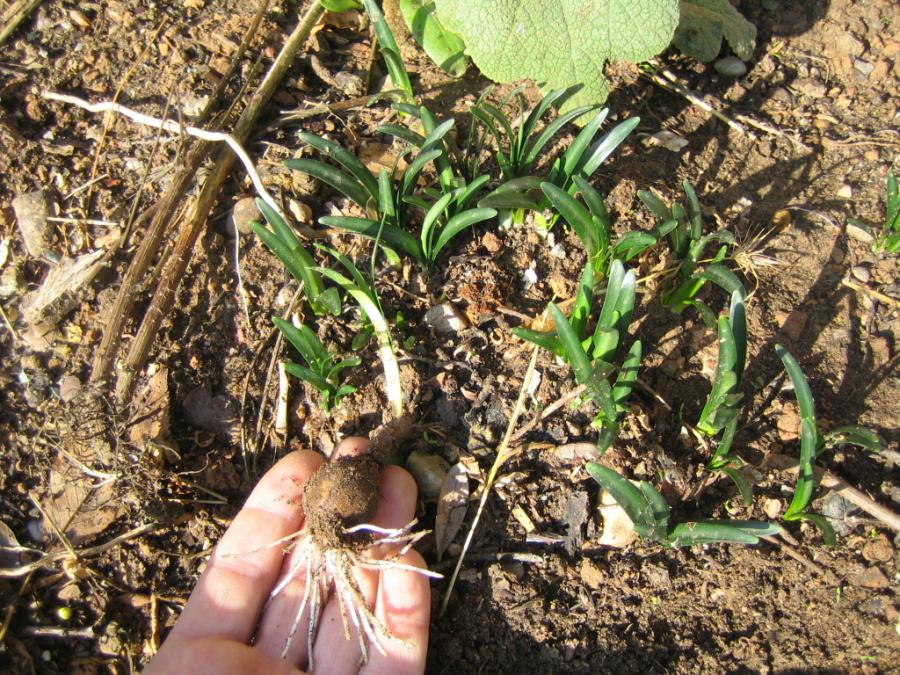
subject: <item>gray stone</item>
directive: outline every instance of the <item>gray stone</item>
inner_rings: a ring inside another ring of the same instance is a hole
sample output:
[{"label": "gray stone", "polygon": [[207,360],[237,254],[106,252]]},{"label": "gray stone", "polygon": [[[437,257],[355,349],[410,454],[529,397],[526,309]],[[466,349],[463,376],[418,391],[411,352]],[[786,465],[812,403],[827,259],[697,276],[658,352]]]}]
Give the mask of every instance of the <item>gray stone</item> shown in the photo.
[{"label": "gray stone", "polygon": [[728,56],[716,61],[713,68],[721,75],[727,77],[736,78],[741,77],[747,73],[747,67],[745,63],[735,56]]}]

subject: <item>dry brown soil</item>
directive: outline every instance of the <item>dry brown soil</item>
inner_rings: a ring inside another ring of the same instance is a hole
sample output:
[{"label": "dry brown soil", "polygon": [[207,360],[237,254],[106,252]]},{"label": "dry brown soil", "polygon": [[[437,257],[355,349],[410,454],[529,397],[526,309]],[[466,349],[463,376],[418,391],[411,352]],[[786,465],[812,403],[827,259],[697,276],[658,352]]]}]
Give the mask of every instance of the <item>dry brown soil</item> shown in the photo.
[{"label": "dry brown soil", "polygon": [[[129,410],[118,409],[104,390],[87,390],[91,362],[125,271],[147,228],[139,218],[122,246],[43,339],[22,318],[22,304],[63,254],[73,256],[108,247],[131,221],[166,190],[184,153],[184,142],[120,120],[109,120],[40,98],[45,89],[119,101],[153,115],[179,110],[188,115],[217,84],[250,21],[256,3],[227,0],[81,2],[45,0],[0,50],[0,222],[3,326],[0,330],[0,535],[40,553],[2,554],[2,568],[22,566],[44,552],[62,552],[57,562],[21,576],[0,578],[0,670],[7,672],[130,672],[146,663],[178,615],[204,561],[260,473],[291,446],[328,452],[343,435],[366,434],[381,423],[384,401],[373,342],[363,352],[365,366],[349,375],[358,391],[330,416],[322,415],[316,391],[294,383],[286,439],[270,432],[272,389],[263,391],[274,343],[269,316],[284,313],[297,286],[252,235],[241,235],[240,270],[248,301],[249,323],[237,292],[230,213],[236,200],[253,194],[241,171],[231,177],[198,243]],[[873,426],[894,452],[877,458],[850,447],[823,458],[829,469],[886,507],[900,510],[900,477],[895,466],[900,400],[897,372],[900,325],[896,257],[876,254],[845,231],[849,216],[876,223],[884,215],[885,175],[900,150],[900,11],[894,0],[739,3],[761,33],[748,74],[736,81],[673,53],[660,60],[685,83],[747,129],[742,134],[629,68],[616,68],[610,106],[616,120],[639,115],[641,125],[596,177],[620,229],[652,225],[635,191],[652,188],[665,199],[675,199],[685,178],[696,186],[710,228],[727,227],[743,242],[761,234],[760,251],[775,262],[744,278],[751,289],[746,413],[735,446],[753,469],[757,500],[746,509],[726,481],[684,500],[703,479],[704,450],[679,430],[701,410],[715,359],[715,337],[694,314],[674,315],[645,294],[635,332],[647,346],[642,381],[610,459],[629,475],[665,486],[678,518],[765,517],[786,507],[791,476],[766,467],[769,455],[797,453],[797,409],[773,347],[782,342],[797,356],[810,379],[823,429],[856,422]],[[525,448],[504,466],[445,614],[433,613],[430,672],[505,672],[890,671],[900,663],[900,581],[894,532],[822,491],[813,505],[837,517],[839,546],[828,550],[814,528],[788,526],[799,561],[768,542],[753,548],[718,545],[675,551],[644,543],[614,551],[596,546],[596,485],[560,445],[594,439],[587,411],[563,410],[535,427]],[[562,259],[531,229],[479,228],[461,237],[428,275],[409,265],[379,273],[383,303],[396,326],[406,392],[423,431],[397,450],[400,462],[411,449],[471,467],[473,493],[505,429],[532,351],[507,330],[572,291],[584,261],[577,239],[555,226]],[[375,160],[390,149],[374,127],[397,118],[384,103],[290,122],[280,112],[344,100],[364,86],[371,62],[369,31],[345,25],[324,27],[312,40],[315,69],[305,54],[294,66],[248,146],[272,192],[319,217],[342,205],[338,197],[281,168],[281,160],[299,155],[298,129],[327,134]],[[230,99],[270,61],[297,19],[294,2],[278,1],[227,89]],[[53,215],[49,256],[29,256],[17,227],[13,198],[44,189]],[[423,95],[440,114],[463,111],[489,83],[473,74]],[[544,353],[537,363],[542,379],[524,418],[573,388],[570,372]],[[424,323],[424,313],[440,297],[455,303],[470,326],[440,335]],[[67,557],[53,523],[80,552],[147,523],[159,526],[76,561]],[[345,353],[355,332],[347,316],[317,322],[318,334]],[[309,224],[304,233],[326,238],[363,264],[369,244]],[[474,509],[441,562],[426,539],[422,554],[436,569],[450,572]],[[411,51],[413,79],[423,92],[446,79]],[[649,136],[668,129],[688,141],[678,153],[653,144]],[[134,289],[138,318],[147,307],[155,279]],[[512,512],[518,506],[536,525],[530,536]],[[422,503],[421,522],[433,526],[435,505]],[[522,272],[531,265],[539,281],[526,289]],[[718,312],[725,300],[712,289],[706,297]],[[447,583],[434,582],[435,611]],[[651,255],[640,262],[644,275],[659,261]],[[126,327],[126,348],[138,325],[133,317]],[[376,65],[370,87],[377,90],[382,76]]]}]

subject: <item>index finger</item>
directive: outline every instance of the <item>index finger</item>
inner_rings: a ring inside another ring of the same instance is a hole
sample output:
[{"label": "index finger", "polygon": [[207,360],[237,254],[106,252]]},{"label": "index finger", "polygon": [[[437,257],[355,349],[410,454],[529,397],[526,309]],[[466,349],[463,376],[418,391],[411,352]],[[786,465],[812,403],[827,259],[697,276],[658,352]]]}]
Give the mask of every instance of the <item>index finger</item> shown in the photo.
[{"label": "index finger", "polygon": [[303,485],[324,461],[320,456],[310,451],[299,451],[287,455],[265,474],[218,544],[172,633],[184,637],[220,637],[246,643],[250,640],[262,610],[281,568],[285,545],[271,544],[300,530],[304,522],[301,506]]}]

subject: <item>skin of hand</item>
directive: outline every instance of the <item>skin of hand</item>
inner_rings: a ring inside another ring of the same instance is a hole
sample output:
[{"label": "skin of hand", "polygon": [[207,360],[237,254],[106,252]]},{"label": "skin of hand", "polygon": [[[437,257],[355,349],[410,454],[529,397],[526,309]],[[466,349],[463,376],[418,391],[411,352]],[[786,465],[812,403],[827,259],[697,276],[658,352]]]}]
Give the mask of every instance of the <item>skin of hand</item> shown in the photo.
[{"label": "skin of hand", "polygon": [[[301,529],[305,521],[301,508],[303,486],[325,460],[309,450],[289,453],[263,476],[217,546],[174,628],[144,672],[148,674],[231,675],[261,673],[268,675],[297,674],[308,664],[307,635],[308,616],[304,616],[285,660],[280,657],[304,592],[305,574],[298,574],[278,595],[270,599],[270,593],[290,567],[292,554],[283,552],[286,545],[266,546]],[[403,569],[373,570],[357,568],[354,573],[371,609],[396,639],[384,639],[385,655],[370,645],[368,662],[363,665],[357,633],[351,625],[351,638],[346,640],[337,600],[331,596],[323,607],[313,651],[315,675],[352,673],[402,675],[424,672],[430,616],[430,585],[427,577]],[[400,528],[413,519],[416,502],[416,485],[410,474],[397,466],[387,466],[379,478],[379,505],[372,524],[387,528]],[[346,438],[334,451],[338,456],[365,452],[369,442],[362,438]],[[424,569],[425,561],[412,549],[397,561]],[[386,550],[373,555],[387,555]]]}]

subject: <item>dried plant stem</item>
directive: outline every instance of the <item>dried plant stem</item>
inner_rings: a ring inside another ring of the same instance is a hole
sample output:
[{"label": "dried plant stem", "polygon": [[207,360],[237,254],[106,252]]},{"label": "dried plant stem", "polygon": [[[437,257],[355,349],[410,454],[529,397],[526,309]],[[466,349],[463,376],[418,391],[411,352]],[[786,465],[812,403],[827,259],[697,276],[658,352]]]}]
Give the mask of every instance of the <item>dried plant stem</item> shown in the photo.
[{"label": "dried plant stem", "polygon": [[[156,522],[151,522],[139,526],[102,544],[76,551],[78,559],[84,559],[98,555],[122,543],[153,531],[161,525]],[[20,577],[42,568],[50,566],[55,563],[70,557],[71,553],[67,550],[45,555],[37,561],[14,568],[0,568],[0,578],[7,577]]]},{"label": "dried plant stem", "polygon": [[[190,152],[182,168],[177,174],[171,186],[162,198],[145,212],[153,211],[153,219],[123,278],[92,365],[91,382],[97,383],[105,380],[111,375],[126,321],[131,315],[137,295],[136,287],[149,268],[161,245],[164,235],[173,221],[178,204],[191,184],[197,171],[213,150],[215,144],[208,142],[199,142]],[[257,33],[270,0],[261,0],[255,16],[231,62],[228,70],[212,94],[197,123],[202,124],[210,118],[232,75],[236,72],[241,59]]]},{"label": "dried plant stem", "polygon": [[[900,516],[889,509],[876,502],[865,494],[842,479],[829,471],[814,466],[815,474],[822,486],[835,491],[842,497],[868,513],[893,530],[900,532]],[[768,462],[775,466],[796,473],[798,469],[798,462],[797,458],[781,455],[769,456]]]},{"label": "dried plant stem", "polygon": [[13,34],[18,27],[40,4],[42,0],[17,0],[5,10],[0,18],[0,46]]},{"label": "dried plant stem", "polygon": [[467,552],[470,546],[493,485],[500,469],[507,459],[513,454],[510,449],[514,431],[519,418],[525,406],[525,402],[535,370],[540,347],[535,346],[520,389],[518,397],[503,438],[497,449],[496,455],[483,486],[477,510],[469,529],[460,554],[441,603],[440,616],[445,613],[457,579]]},{"label": "dried plant stem", "polygon": [[510,440],[511,443],[516,443],[542,421],[570,402],[576,399],[583,394],[586,389],[586,385],[579,385],[572,390],[568,392],[552,403],[543,409],[539,415],[525,425],[517,432],[513,436]]},{"label": "dried plant stem", "polygon": [[[133,390],[137,373],[142,369],[161,323],[171,308],[176,290],[184,274],[192,250],[222,186],[230,173],[236,156],[228,150],[221,152],[191,209],[174,247],[172,254],[162,274],[154,296],[129,352],[116,385],[116,398],[120,405],[127,402]],[[312,2],[285,44],[238,120],[232,135],[237,147],[246,140],[263,109],[270,99],[324,11],[320,3]]]}]

